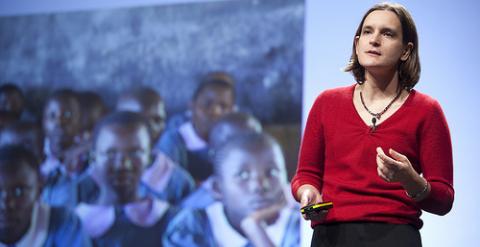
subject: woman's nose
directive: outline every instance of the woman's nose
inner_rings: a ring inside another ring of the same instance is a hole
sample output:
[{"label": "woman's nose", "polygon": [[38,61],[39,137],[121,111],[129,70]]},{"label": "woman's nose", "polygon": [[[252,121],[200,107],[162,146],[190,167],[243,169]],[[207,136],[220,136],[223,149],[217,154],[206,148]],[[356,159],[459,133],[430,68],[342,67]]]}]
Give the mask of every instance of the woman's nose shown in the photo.
[{"label": "woman's nose", "polygon": [[371,35],[370,38],[369,43],[373,46],[379,46],[380,44],[380,39],[379,41],[380,35],[375,33]]}]

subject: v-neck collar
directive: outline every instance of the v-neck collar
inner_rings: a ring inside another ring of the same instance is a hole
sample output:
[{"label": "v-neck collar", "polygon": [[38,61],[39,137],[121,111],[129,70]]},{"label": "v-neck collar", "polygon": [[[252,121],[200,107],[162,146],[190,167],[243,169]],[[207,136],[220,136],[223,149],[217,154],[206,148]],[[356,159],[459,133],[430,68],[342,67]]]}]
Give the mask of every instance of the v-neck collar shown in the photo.
[{"label": "v-neck collar", "polygon": [[[397,116],[402,114],[415,96],[417,92],[413,89],[412,89],[406,99],[399,108],[395,110],[392,115],[391,115],[386,118],[381,122],[377,124],[376,125],[376,131],[378,131],[378,129],[383,127],[384,125],[388,125],[390,121],[393,121]],[[349,102],[350,100],[350,105],[355,113],[355,115],[358,121],[367,129],[371,129],[373,125],[370,125],[366,122],[363,119],[355,106],[354,102],[355,90],[357,84],[353,84],[350,89],[349,96],[350,94]]]}]

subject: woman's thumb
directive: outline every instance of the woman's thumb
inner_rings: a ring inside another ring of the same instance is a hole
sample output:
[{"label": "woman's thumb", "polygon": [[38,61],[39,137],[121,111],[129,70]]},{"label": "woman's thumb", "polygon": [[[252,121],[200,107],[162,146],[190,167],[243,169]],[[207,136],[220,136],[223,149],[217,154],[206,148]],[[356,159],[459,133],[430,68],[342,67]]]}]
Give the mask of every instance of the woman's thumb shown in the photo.
[{"label": "woman's thumb", "polygon": [[300,201],[301,207],[307,206],[308,205],[312,203],[310,202],[312,199],[312,194],[310,190],[305,190],[301,195]]}]

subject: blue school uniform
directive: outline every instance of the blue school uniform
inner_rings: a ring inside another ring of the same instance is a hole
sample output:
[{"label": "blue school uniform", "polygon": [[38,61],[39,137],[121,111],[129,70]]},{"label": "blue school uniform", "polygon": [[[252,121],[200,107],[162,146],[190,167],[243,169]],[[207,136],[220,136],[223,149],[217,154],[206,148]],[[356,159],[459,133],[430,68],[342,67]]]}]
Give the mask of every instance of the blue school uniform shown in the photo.
[{"label": "blue school uniform", "polygon": [[32,220],[28,231],[17,243],[8,245],[4,244],[0,242],[0,247],[10,246],[23,247],[56,247],[60,246],[79,247],[90,247],[91,243],[89,239],[82,229],[80,221],[76,215],[71,211],[65,208],[59,208],[51,207],[45,204],[37,203],[34,207],[32,214]]},{"label": "blue school uniform", "polygon": [[68,175],[62,165],[59,161],[53,158],[48,158],[42,165],[42,173],[45,178],[45,185],[42,190],[42,196],[41,194],[42,201],[52,206],[61,207],[65,207],[72,208],[76,206],[77,202],[77,191],[75,178]]},{"label": "blue school uniform", "polygon": [[[250,242],[233,228],[229,223],[224,213],[223,205],[219,202],[217,202],[204,209],[197,209],[193,210],[185,208],[172,220],[164,236],[163,243],[165,247],[176,246],[194,247],[215,246],[241,247],[248,246],[253,246]],[[266,227],[266,231],[275,246],[286,247],[297,247],[300,243],[300,215],[297,209],[290,207],[285,207],[280,213],[278,218],[275,223]]]},{"label": "blue school uniform", "polygon": [[92,180],[88,178],[88,170],[78,175],[71,175],[66,172],[62,164],[57,160],[49,157],[42,165],[42,173],[46,179],[45,185],[42,190],[42,196],[41,194],[42,201],[52,206],[61,207],[74,208],[78,203],[88,201],[97,196],[96,185]]},{"label": "blue school uniform", "polygon": [[[159,153],[151,166],[144,171],[138,191],[141,196],[150,195],[154,197],[167,202],[172,205],[177,205],[194,190],[195,186],[193,179],[186,171],[171,161],[168,157],[161,153]],[[100,191],[96,181],[95,174],[92,174],[93,170],[89,170],[86,175],[81,178],[76,186],[78,202],[93,203],[96,201]]]},{"label": "blue school uniform", "polygon": [[76,210],[82,221],[86,232],[91,238],[94,245],[100,247],[104,246],[109,247],[113,246],[120,247],[140,246],[145,247],[153,246],[158,247],[162,247],[162,238],[167,225],[173,217],[176,211],[174,208],[170,207],[168,203],[149,198],[137,202],[128,204],[124,206],[106,206],[87,204],[80,204]]},{"label": "blue school uniform", "polygon": [[189,195],[181,202],[180,206],[181,208],[200,209],[205,208],[214,203],[216,200],[214,196],[213,187],[213,179],[214,178],[210,177],[205,181],[193,192]]},{"label": "blue school uniform", "polygon": [[209,157],[209,151],[208,144],[197,135],[193,127],[193,123],[189,121],[183,124],[177,129],[172,129],[165,131],[160,140],[156,149],[164,153],[174,161],[190,173],[191,176],[197,181],[202,181],[208,178],[213,172],[213,167],[211,164]]},{"label": "blue school uniform", "polygon": [[184,169],[173,163],[172,160],[162,153],[158,153],[153,164],[145,170],[142,176],[142,184],[157,198],[168,202],[173,205],[177,205],[194,190],[195,186],[193,179]]},{"label": "blue school uniform", "polygon": [[165,130],[176,129],[177,129],[183,124],[189,121],[190,121],[192,113],[190,112],[192,111],[186,111],[174,115],[169,118],[166,125]]}]

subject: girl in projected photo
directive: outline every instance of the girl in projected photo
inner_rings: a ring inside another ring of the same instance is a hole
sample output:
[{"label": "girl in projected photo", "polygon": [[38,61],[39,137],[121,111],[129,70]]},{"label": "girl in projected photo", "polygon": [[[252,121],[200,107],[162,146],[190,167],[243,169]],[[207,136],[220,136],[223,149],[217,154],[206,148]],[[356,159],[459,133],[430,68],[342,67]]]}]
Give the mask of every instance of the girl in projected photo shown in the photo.
[{"label": "girl in projected photo", "polygon": [[48,206],[39,200],[42,187],[42,178],[37,157],[23,146],[5,145],[0,148],[0,246],[15,246],[46,247],[61,246],[84,247],[92,246],[87,236],[83,231],[79,220],[75,214],[68,209],[64,208]]},{"label": "girl in projected photo", "polygon": [[328,201],[332,201],[334,205],[332,209],[304,217],[312,221],[313,232],[312,246],[422,246],[419,231],[423,224],[420,217],[422,210],[439,215],[444,215],[450,211],[454,198],[452,149],[448,126],[440,105],[436,100],[413,89],[419,79],[420,73],[417,32],[413,19],[405,8],[398,4],[382,3],[374,6],[365,14],[355,34],[351,59],[346,71],[352,71],[357,83],[353,85],[325,91],[319,95],[310,111],[301,147],[297,172],[292,181],[292,192],[302,206]]},{"label": "girl in projected photo", "polygon": [[299,246],[300,216],[297,209],[289,205],[283,189],[287,183],[284,159],[279,144],[271,137],[265,134],[257,133],[242,134],[231,138],[217,149],[214,155],[214,167],[213,188],[219,200],[203,209],[184,209],[171,221],[164,238],[164,246],[183,246],[187,247],[202,246],[258,246]]}]

